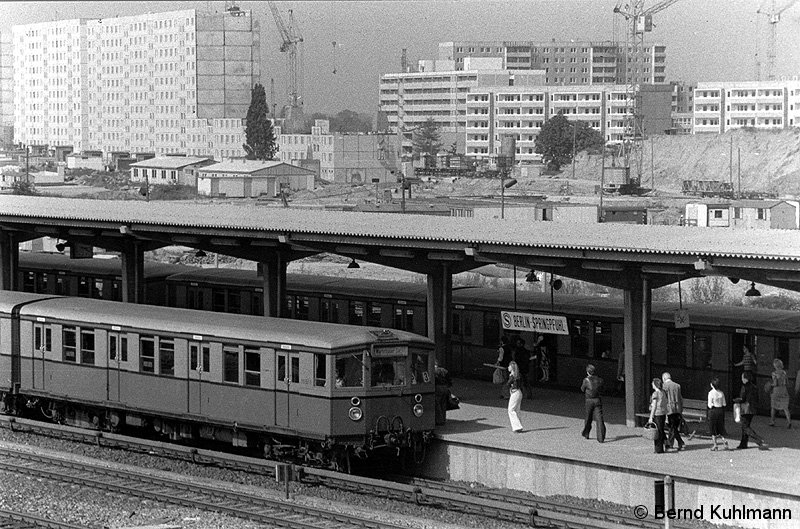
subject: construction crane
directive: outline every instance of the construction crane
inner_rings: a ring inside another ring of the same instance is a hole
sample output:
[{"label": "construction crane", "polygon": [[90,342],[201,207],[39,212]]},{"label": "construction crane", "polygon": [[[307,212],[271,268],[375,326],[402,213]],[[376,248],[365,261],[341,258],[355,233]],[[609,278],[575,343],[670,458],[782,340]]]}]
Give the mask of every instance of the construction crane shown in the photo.
[{"label": "construction crane", "polygon": [[[662,0],[645,10],[645,0],[619,0],[613,12],[622,16],[627,22],[625,48],[624,77],[626,88],[626,105],[623,140],[621,144],[625,185],[623,189],[627,192],[635,192],[640,189],[643,160],[643,150],[642,145],[644,138],[643,124],[639,104],[640,63],[638,59],[644,48],[644,34],[653,30],[653,15],[671,6],[679,0]],[[635,176],[631,175],[632,164],[635,169]]]},{"label": "construction crane", "polygon": [[303,42],[303,38],[299,31],[292,10],[288,10],[288,26],[284,21],[274,2],[268,1],[269,6],[276,23],[282,41],[280,51],[287,54],[287,76],[288,80],[287,91],[288,98],[287,105],[283,107],[284,129],[288,132],[299,132],[303,125],[302,98],[301,94],[302,86],[302,61],[299,44]]},{"label": "construction crane", "polygon": [[[780,20],[781,14],[789,8],[793,6],[798,0],[792,0],[782,8],[776,10],[775,4],[775,0],[772,0],[770,11],[765,11],[760,8],[757,10],[757,14],[762,14],[768,17],[769,27],[769,33],[767,45],[767,80],[775,80],[776,47],[776,34],[777,24]],[[761,81],[761,67],[760,60],[757,59],[758,76],[758,80]]]}]

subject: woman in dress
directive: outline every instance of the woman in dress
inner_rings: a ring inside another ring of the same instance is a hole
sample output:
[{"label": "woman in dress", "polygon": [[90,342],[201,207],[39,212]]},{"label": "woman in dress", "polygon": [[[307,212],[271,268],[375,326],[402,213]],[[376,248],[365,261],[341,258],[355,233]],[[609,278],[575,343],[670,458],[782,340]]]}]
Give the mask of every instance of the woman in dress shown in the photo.
[{"label": "woman in dress", "polygon": [[789,408],[790,399],[787,387],[787,375],[781,360],[776,358],[772,361],[774,369],[771,375],[771,381],[772,389],[770,394],[771,404],[771,415],[770,426],[775,426],[775,417],[778,410],[783,411],[787,421],[787,428],[791,428],[791,416]]},{"label": "woman in dress", "polygon": [[655,424],[657,429],[658,434],[654,441],[654,453],[664,453],[666,440],[665,431],[665,424],[667,413],[667,398],[663,388],[662,378],[653,378],[651,384],[653,391],[650,401],[650,413],[649,422]]},{"label": "woman in dress", "polygon": [[728,443],[725,437],[726,433],[724,424],[726,401],[724,393],[720,389],[720,383],[719,378],[715,378],[710,382],[711,389],[708,394],[708,418],[713,444],[710,450],[715,451],[719,449],[717,442],[720,439],[724,445],[725,450],[729,449]]},{"label": "woman in dress", "polygon": [[519,434],[523,429],[518,414],[521,408],[521,404],[523,396],[522,389],[522,382],[519,367],[515,361],[511,361],[508,366],[509,376],[508,385],[510,392],[510,396],[508,406],[508,413],[512,431]]}]

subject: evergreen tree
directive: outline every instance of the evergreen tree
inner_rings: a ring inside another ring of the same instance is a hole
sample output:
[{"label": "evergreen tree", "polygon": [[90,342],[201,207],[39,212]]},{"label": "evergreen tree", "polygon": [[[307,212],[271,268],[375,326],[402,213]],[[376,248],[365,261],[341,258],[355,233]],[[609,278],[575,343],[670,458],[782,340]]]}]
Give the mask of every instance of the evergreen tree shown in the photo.
[{"label": "evergreen tree", "polygon": [[585,150],[602,147],[604,143],[601,133],[593,129],[587,124],[581,121],[570,122],[563,114],[559,113],[543,124],[540,131],[535,140],[535,152],[542,154],[542,161],[547,164],[549,170],[558,171],[562,166],[572,162],[573,148],[573,140],[575,153]]},{"label": "evergreen tree", "polygon": [[251,93],[251,101],[246,118],[245,132],[246,136],[246,143],[243,147],[247,154],[247,159],[266,160],[273,160],[278,150],[277,143],[272,122],[268,117],[269,110],[264,87],[260,84],[256,84]]},{"label": "evergreen tree", "polygon": [[431,157],[435,158],[442,147],[440,134],[438,126],[434,120],[430,118],[414,131],[412,141],[413,153],[415,157]]}]

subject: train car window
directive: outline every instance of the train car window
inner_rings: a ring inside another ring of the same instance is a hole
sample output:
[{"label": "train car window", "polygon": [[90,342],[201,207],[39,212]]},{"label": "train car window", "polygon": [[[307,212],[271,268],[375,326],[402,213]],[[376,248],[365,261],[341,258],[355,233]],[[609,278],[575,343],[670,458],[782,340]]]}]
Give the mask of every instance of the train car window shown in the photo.
[{"label": "train car window", "polygon": [[299,356],[290,356],[290,382],[295,383],[300,383],[300,360]]},{"label": "train car window", "polygon": [[667,364],[671,366],[687,366],[686,358],[687,346],[688,341],[687,332],[682,329],[668,329],[667,332],[666,349],[667,357]]},{"label": "train car window", "polygon": [[62,332],[63,361],[76,362],[76,352],[77,348],[76,343],[76,329],[73,327],[63,327]]},{"label": "train car window", "polygon": [[790,352],[789,345],[789,339],[784,337],[777,337],[776,340],[776,358],[778,358],[783,362],[784,366],[789,367],[789,356]]},{"label": "train car window", "polygon": [[572,354],[577,357],[594,357],[593,344],[593,339],[594,323],[586,320],[572,320],[570,333]]},{"label": "train car window", "polygon": [[40,325],[36,325],[34,329],[34,347],[36,351],[41,351],[48,352],[52,351],[52,329],[48,326]]},{"label": "train car window", "polygon": [[287,381],[287,356],[284,354],[279,354],[277,359],[276,381],[283,382]]},{"label": "train car window", "polygon": [[357,301],[350,302],[350,309],[349,314],[348,323],[354,325],[364,325],[365,303]]},{"label": "train car window", "polygon": [[411,384],[414,385],[430,382],[430,374],[428,370],[429,355],[425,353],[416,353],[412,355],[411,372]]},{"label": "train car window", "polygon": [[140,371],[146,373],[155,373],[155,339],[151,336],[142,336],[140,339]]},{"label": "train car window", "polygon": [[320,305],[321,321],[326,322],[338,323],[339,321],[340,302],[327,299],[322,299]]},{"label": "train car window", "polygon": [[594,346],[595,356],[599,356],[601,358],[613,358],[612,349],[612,333],[611,324],[606,322],[595,322],[594,339]]},{"label": "train car window", "polygon": [[239,354],[239,347],[234,345],[223,345],[223,382],[239,383],[239,365],[240,361]]},{"label": "train car window", "polygon": [[[121,284],[119,280],[114,280],[111,284],[111,295],[110,299],[114,301],[122,301],[121,288]],[[173,304],[169,306],[175,306],[173,298]],[[173,294],[174,297],[174,291]],[[172,290],[174,289],[169,289]]]},{"label": "train car window", "polygon": [[251,310],[250,314],[257,315],[264,315],[263,294],[259,292],[253,292],[251,296]]},{"label": "train car window", "polygon": [[335,387],[363,387],[363,372],[364,368],[363,357],[363,353],[348,353],[337,356],[335,361],[336,377]]},{"label": "train car window", "polygon": [[381,319],[382,308],[379,304],[375,303],[369,303],[369,309],[367,313],[367,325],[372,326],[382,326],[382,317]]},{"label": "train car window", "polygon": [[89,279],[85,277],[80,277],[78,281],[77,295],[80,297],[91,297],[91,283]]},{"label": "train car window", "polygon": [[167,376],[174,376],[175,350],[174,340],[159,338],[159,374]]},{"label": "train car window", "polygon": [[226,301],[226,294],[225,290],[221,289],[212,289],[212,311],[219,312],[226,312],[226,307],[225,303]]},{"label": "train car window", "polygon": [[115,333],[109,333],[109,360],[123,362],[127,362],[128,351],[127,342],[127,337],[119,335]]},{"label": "train car window", "polygon": [[204,300],[203,291],[197,286],[189,286],[187,289],[187,307],[191,309],[204,310]]},{"label": "train car window", "polygon": [[712,360],[712,336],[710,332],[695,331],[693,338],[693,367],[699,369],[713,369]]},{"label": "train car window", "polygon": [[94,279],[94,286],[92,294],[92,298],[93,297],[101,299],[104,298],[104,281],[101,279]]},{"label": "train car window", "polygon": [[36,272],[28,271],[23,276],[23,292],[36,292]]},{"label": "train car window", "polygon": [[245,385],[248,386],[260,387],[261,383],[261,359],[260,350],[245,348],[244,352],[245,358]]},{"label": "train car window", "polygon": [[37,283],[36,292],[41,293],[48,293],[48,286],[49,274],[45,272],[46,273],[37,274]]},{"label": "train car window", "polygon": [[65,278],[62,276],[58,276],[56,279],[56,286],[55,291],[56,295],[67,295],[67,290],[65,282]]},{"label": "train car window", "polygon": [[190,369],[196,371],[209,372],[210,368],[210,344],[200,344],[195,342],[189,343],[190,361]]},{"label": "train car window", "polygon": [[484,324],[483,345],[489,347],[496,347],[500,340],[500,317],[498,313],[494,312],[484,313]]},{"label": "train car window", "polygon": [[314,385],[322,387],[326,385],[327,381],[327,356],[322,354],[314,354],[314,362],[315,380]]},{"label": "train car window", "polygon": [[395,307],[394,312],[394,323],[393,328],[414,332],[414,309],[405,307]]},{"label": "train car window", "polygon": [[405,385],[406,365],[406,356],[384,357],[378,357],[372,356],[370,368],[371,376],[371,387],[393,386]]},{"label": "train car window", "polygon": [[228,312],[236,314],[241,313],[241,292],[232,290],[228,292],[228,301],[227,308]]},{"label": "train car window", "polygon": [[81,330],[81,364],[95,364],[95,334],[93,330]]},{"label": "train car window", "polygon": [[308,297],[302,296],[297,296],[296,299],[296,306],[295,319],[304,320],[308,320],[310,312],[310,301]]}]

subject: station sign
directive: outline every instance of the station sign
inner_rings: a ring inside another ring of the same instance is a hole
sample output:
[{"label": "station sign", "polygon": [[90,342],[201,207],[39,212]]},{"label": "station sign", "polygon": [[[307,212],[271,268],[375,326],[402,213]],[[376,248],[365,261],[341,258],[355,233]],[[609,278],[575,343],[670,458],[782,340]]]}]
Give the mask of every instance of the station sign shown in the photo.
[{"label": "station sign", "polygon": [[689,311],[686,309],[680,309],[675,311],[674,316],[674,323],[676,329],[685,328],[690,328]]},{"label": "station sign", "polygon": [[567,320],[565,316],[559,316],[543,314],[535,314],[519,312],[501,311],[501,321],[503,330],[536,332],[546,334],[554,334],[569,335]]}]

